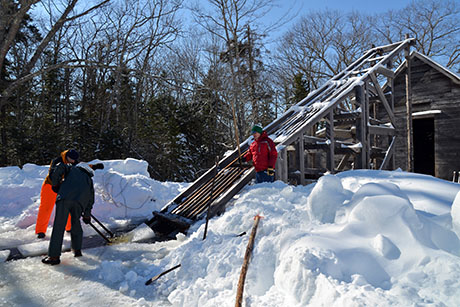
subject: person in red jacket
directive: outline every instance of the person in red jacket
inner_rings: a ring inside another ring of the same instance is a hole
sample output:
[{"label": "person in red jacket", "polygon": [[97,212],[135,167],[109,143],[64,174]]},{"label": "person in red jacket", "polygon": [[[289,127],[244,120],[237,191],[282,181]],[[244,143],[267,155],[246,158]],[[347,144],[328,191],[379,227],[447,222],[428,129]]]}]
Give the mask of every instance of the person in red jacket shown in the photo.
[{"label": "person in red jacket", "polygon": [[268,136],[261,126],[255,124],[252,129],[252,133],[255,141],[251,144],[248,152],[245,156],[246,161],[252,161],[256,171],[256,183],[267,182],[273,182],[275,173],[275,166],[277,158],[277,152],[275,144]]}]

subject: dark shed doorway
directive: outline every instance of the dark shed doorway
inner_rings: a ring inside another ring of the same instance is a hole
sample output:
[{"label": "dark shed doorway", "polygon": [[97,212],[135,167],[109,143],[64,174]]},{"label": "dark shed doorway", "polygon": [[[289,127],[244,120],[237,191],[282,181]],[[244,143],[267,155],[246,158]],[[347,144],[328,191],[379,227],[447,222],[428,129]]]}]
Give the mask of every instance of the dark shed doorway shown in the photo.
[{"label": "dark shed doorway", "polygon": [[430,175],[435,175],[435,160],[434,125],[434,118],[422,118],[420,119],[414,119],[413,122],[414,155],[414,171],[418,173]]}]

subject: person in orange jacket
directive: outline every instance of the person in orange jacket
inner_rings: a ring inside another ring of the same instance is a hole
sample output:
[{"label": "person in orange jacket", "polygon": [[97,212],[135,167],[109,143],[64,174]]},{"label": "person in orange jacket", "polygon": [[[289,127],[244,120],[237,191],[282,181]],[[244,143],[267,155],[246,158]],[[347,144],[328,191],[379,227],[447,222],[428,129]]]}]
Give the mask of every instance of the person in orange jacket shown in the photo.
[{"label": "person in orange jacket", "polygon": [[[78,163],[79,154],[75,149],[71,149],[63,151],[59,157],[52,160],[47,177],[45,179],[42,185],[40,196],[40,204],[38,212],[35,232],[38,238],[44,238],[49,222],[50,217],[54,207],[56,201],[57,193],[59,189],[59,185],[53,186],[50,177],[58,164],[61,163],[74,165]],[[69,215],[65,229],[69,232],[71,229],[71,220]]]}]

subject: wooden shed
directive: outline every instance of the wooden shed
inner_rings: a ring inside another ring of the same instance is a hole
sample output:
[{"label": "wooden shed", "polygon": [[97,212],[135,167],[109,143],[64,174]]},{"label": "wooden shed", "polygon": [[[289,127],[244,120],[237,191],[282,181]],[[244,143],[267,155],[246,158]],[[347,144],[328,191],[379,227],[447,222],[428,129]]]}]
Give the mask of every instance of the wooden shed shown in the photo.
[{"label": "wooden shed", "polygon": [[[454,171],[460,171],[460,77],[426,56],[415,51],[410,54],[410,74],[412,109],[413,165],[413,172],[432,175],[442,179],[451,180]],[[407,119],[406,102],[406,62],[403,62],[395,72],[394,85],[394,113],[396,121],[395,167],[404,170],[409,170],[408,165]]]}]

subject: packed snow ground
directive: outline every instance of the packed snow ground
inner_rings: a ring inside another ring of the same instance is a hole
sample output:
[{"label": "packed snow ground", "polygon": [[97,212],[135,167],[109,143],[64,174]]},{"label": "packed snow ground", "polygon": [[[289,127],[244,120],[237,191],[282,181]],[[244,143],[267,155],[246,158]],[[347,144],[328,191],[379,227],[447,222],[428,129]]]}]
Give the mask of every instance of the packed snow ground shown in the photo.
[{"label": "packed snow ground", "polygon": [[[241,232],[250,233],[255,214],[265,217],[260,222],[244,290],[244,305],[252,306],[457,306],[460,299],[460,185],[427,176],[397,171],[392,172],[363,170],[323,176],[316,184],[296,187],[279,182],[247,186],[231,203],[225,214],[210,221],[207,239],[203,242],[204,223],[195,223],[187,236],[179,235],[178,240],[153,244],[127,243],[84,250],[82,258],[74,258],[71,253],[64,253],[59,266],[44,266],[38,257],[0,263],[0,306],[59,306],[63,305],[142,306],[234,306],[237,284],[249,235],[238,237]],[[98,172],[95,179],[97,198],[93,214],[112,227],[123,225],[141,217],[151,217],[151,210],[158,210],[184,188],[186,184],[156,182],[148,177],[146,162],[130,159],[121,161],[103,161],[107,168]],[[0,168],[0,245],[35,241],[34,227],[40,187],[48,167],[29,165],[22,168]],[[157,274],[180,263],[181,267],[146,287],[145,281]],[[141,234],[149,231],[142,226],[133,232]],[[85,234],[92,230],[84,228]]]}]

